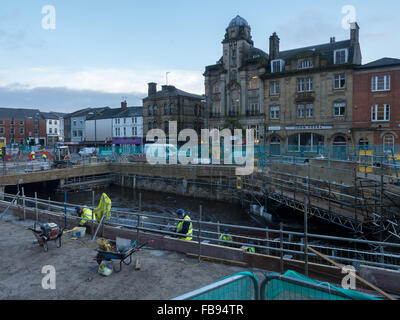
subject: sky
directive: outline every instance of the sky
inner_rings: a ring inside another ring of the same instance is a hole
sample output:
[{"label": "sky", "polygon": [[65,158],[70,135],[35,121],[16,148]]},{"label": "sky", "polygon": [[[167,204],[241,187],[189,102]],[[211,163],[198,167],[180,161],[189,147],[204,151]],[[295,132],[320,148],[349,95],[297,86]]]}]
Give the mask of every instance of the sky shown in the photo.
[{"label": "sky", "polygon": [[[0,0],[0,107],[38,108],[43,111],[71,112],[82,108],[106,106],[119,107],[122,99],[127,99],[129,106],[139,106],[146,95],[148,82],[157,82],[160,86],[166,84],[168,71],[168,83],[188,92],[204,94],[204,66],[215,64],[222,55],[222,41],[229,22],[238,14],[250,23],[254,45],[268,53],[270,35],[276,31],[280,39],[281,51],[329,42],[330,37],[336,36],[336,41],[349,39],[351,32],[344,27],[349,19],[356,20],[360,26],[360,40],[364,64],[387,56],[400,59],[400,20],[397,16],[400,9],[400,2],[396,0],[371,1],[367,0],[348,1],[292,0],[269,1],[265,0],[240,1],[234,0],[173,0],[163,1],[113,0]],[[47,11],[49,5],[53,10]]]}]

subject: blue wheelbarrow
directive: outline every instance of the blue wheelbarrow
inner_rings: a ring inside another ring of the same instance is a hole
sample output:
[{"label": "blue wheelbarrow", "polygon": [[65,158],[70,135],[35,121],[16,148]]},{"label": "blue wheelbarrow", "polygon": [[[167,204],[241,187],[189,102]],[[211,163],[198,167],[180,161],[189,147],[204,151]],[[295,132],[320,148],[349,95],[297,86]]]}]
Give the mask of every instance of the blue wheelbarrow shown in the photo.
[{"label": "blue wheelbarrow", "polygon": [[[118,273],[122,270],[122,264],[129,266],[132,262],[132,255],[148,244],[153,242],[154,241],[150,241],[145,243],[138,247],[137,248],[136,241],[132,242],[131,242],[131,247],[121,252],[116,251],[114,252],[109,252],[101,248],[97,249],[97,254],[94,260],[96,260],[99,265],[103,262],[101,261],[106,261],[119,260],[119,269],[114,269],[115,272]],[[111,244],[113,248],[116,248],[115,243],[116,242],[110,241]]]}]

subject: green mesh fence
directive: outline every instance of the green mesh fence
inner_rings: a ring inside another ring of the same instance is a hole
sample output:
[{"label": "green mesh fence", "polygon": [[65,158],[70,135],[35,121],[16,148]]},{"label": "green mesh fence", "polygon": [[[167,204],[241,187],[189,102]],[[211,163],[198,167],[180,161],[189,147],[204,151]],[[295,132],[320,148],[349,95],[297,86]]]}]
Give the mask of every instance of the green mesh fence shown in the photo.
[{"label": "green mesh fence", "polygon": [[215,283],[205,287],[176,298],[173,300],[258,300],[259,296],[259,291],[258,280],[256,276],[249,272],[241,272],[241,273],[221,279]]},{"label": "green mesh fence", "polygon": [[335,287],[328,283],[319,282],[311,279],[292,271],[288,271],[285,275],[274,274],[268,275],[262,283],[260,288],[262,300],[379,300],[374,297],[356,291]]}]

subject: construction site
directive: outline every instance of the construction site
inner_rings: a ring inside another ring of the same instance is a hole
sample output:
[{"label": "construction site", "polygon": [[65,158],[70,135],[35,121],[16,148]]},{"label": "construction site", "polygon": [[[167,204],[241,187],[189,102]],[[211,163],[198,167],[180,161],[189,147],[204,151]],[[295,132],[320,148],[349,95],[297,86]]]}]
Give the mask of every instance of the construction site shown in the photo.
[{"label": "construction site", "polygon": [[[239,176],[235,174],[236,165],[194,165],[166,164],[150,165],[129,151],[122,155],[84,159],[61,168],[54,167],[26,172],[24,162],[5,163],[1,177],[0,228],[4,229],[2,243],[15,248],[6,258],[6,272],[0,274],[2,284],[0,293],[2,299],[44,298],[77,299],[85,292],[85,298],[90,298],[91,293],[102,291],[102,286],[124,288],[117,297],[105,292],[104,299],[162,300],[167,299],[241,300],[354,299],[397,299],[400,294],[400,233],[400,183],[397,163],[398,155],[357,148],[344,150],[340,155],[329,150],[312,157],[303,152],[299,154],[274,154],[262,148],[257,148],[254,159],[255,169],[250,176]],[[176,225],[180,222],[173,209],[162,214],[148,210],[142,202],[142,192],[151,192],[160,197],[182,197],[199,200],[198,208],[190,210],[192,233],[190,241],[177,239]],[[48,252],[33,243],[32,233],[24,229],[36,223],[55,223],[62,232],[60,249],[49,241]],[[238,205],[252,223],[234,224],[229,218],[223,219],[205,212],[201,201],[226,203]],[[108,185],[113,185],[139,194],[123,209],[110,204],[106,209],[101,203]],[[99,238],[118,243],[121,239],[130,240],[130,255],[107,256],[99,250]],[[85,235],[81,238],[75,235],[81,219],[75,212],[77,206],[103,211],[103,219],[87,221]],[[57,272],[57,290],[41,292],[41,266],[53,264]],[[22,249],[39,271],[35,274],[15,264]],[[343,289],[344,267],[354,269],[355,289],[348,291]],[[107,278],[99,275],[98,268],[102,261],[114,261],[113,274]],[[38,196],[37,189],[53,188],[61,195],[57,200]],[[72,193],[87,193],[86,201],[74,203]],[[68,260],[80,270],[71,274],[65,265]],[[164,265],[165,273],[153,275],[157,265]],[[232,238],[228,241],[219,238],[228,229]],[[328,288],[321,286],[321,282],[330,284]],[[297,223],[284,223],[293,218]],[[150,280],[158,287],[151,289]],[[63,278],[70,280],[62,285]]]}]

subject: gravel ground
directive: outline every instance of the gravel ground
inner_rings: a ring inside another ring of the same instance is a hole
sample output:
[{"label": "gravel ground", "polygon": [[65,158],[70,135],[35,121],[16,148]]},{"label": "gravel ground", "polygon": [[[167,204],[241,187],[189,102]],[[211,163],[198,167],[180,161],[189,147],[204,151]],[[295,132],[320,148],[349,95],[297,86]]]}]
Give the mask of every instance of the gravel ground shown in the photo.
[{"label": "gravel ground", "polygon": [[[199,264],[197,259],[191,259],[182,254],[171,252],[148,249],[144,249],[134,255],[132,264],[128,266],[123,265],[121,273],[114,273],[108,277],[104,277],[97,273],[98,264],[93,259],[96,254],[97,243],[91,243],[88,236],[79,240],[72,240],[65,235],[61,249],[56,247],[55,242],[49,242],[49,251],[45,253],[42,247],[34,243],[35,239],[31,231],[26,230],[26,226],[33,226],[33,221],[18,221],[14,216],[0,216],[0,257],[1,261],[0,276],[0,300],[16,299],[47,300],[141,300],[166,300],[205,286],[214,282],[223,277],[235,274],[242,271],[252,271],[261,281],[266,272],[261,270],[254,270],[203,261]],[[42,268],[47,265],[55,266],[56,273],[56,289],[42,289],[42,279],[47,275],[42,272]],[[135,260],[139,256],[141,260],[141,269],[136,272],[134,268]]]}]

